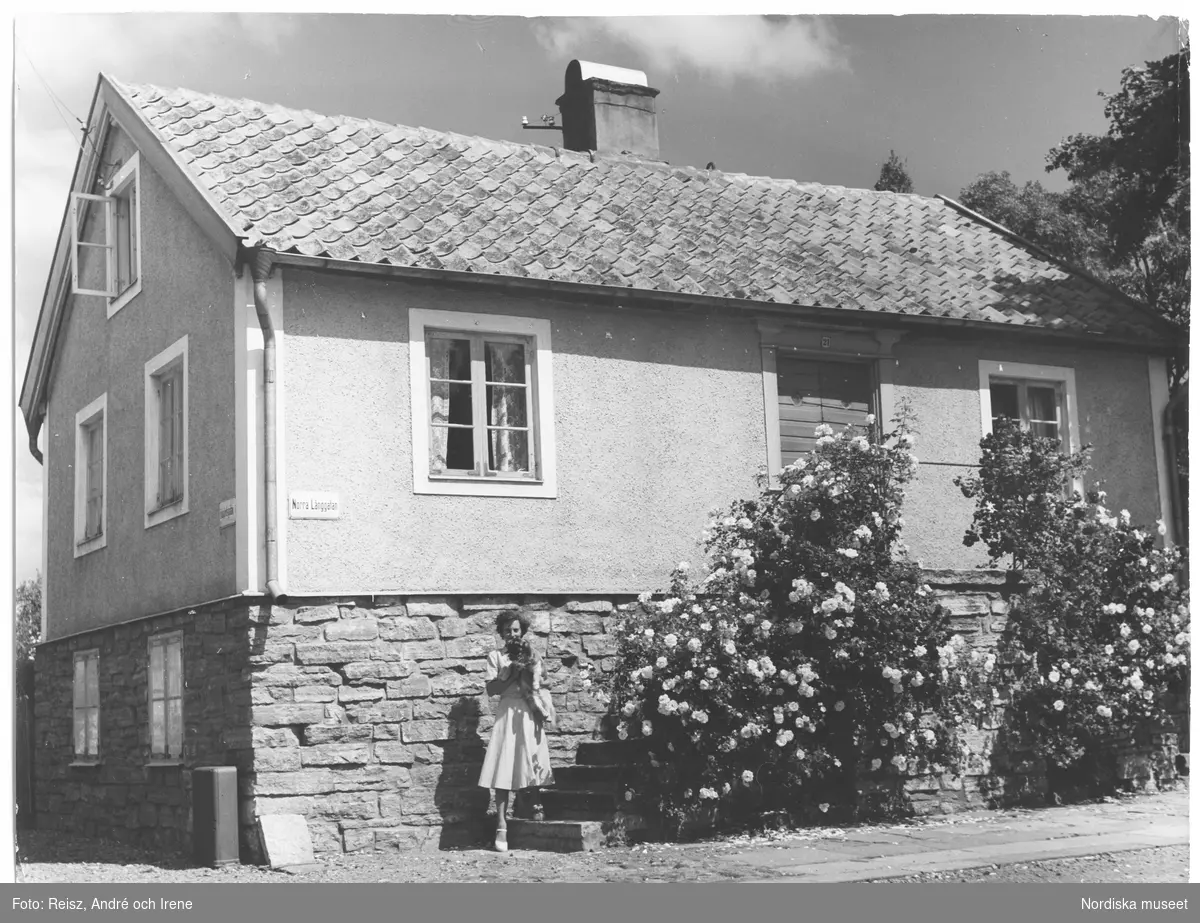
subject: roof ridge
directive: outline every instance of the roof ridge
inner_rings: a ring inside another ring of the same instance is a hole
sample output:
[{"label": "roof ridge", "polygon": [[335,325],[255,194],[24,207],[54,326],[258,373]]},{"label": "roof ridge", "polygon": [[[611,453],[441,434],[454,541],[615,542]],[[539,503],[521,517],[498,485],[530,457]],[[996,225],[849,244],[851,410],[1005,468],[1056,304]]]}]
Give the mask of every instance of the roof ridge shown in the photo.
[{"label": "roof ridge", "polygon": [[336,123],[350,122],[382,129],[396,129],[440,136],[459,143],[476,144],[516,151],[531,151],[542,154],[552,160],[567,160],[582,163],[622,163],[654,170],[679,171],[692,175],[723,179],[741,185],[764,185],[776,188],[793,188],[801,191],[818,189],[833,193],[915,199],[941,207],[943,202],[936,196],[876,190],[793,178],[700,168],[691,164],[678,164],[621,153],[575,151],[559,146],[494,138],[478,135],[345,114],[330,114],[244,97],[233,97],[181,87],[170,87],[148,83],[131,83],[109,76],[110,80],[127,90],[148,90],[162,94],[177,93],[214,102],[218,101],[242,108],[253,106],[268,112],[297,113],[314,122],[327,119]]}]

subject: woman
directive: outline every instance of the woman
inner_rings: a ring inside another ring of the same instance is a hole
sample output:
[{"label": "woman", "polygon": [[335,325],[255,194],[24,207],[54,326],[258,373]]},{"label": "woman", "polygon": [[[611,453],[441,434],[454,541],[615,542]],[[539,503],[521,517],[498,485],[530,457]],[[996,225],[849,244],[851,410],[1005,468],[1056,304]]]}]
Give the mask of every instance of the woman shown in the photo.
[{"label": "woman", "polygon": [[[479,782],[480,787],[495,789],[498,824],[494,846],[497,851],[507,851],[507,811],[510,791],[545,786],[552,782],[545,724],[554,720],[548,691],[542,689],[542,661],[540,655],[531,651],[523,658],[521,653],[529,623],[525,614],[500,613],[496,621],[496,629],[503,642],[502,648],[489,654],[485,674],[487,694],[500,696]],[[514,657],[529,664],[514,663]]]}]

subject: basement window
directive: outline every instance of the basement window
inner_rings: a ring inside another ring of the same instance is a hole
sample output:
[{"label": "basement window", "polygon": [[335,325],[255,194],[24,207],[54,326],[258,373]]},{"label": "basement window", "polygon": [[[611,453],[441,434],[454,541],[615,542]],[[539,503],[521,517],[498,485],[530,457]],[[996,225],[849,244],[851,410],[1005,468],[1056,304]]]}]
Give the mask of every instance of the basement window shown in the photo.
[{"label": "basement window", "polygon": [[73,711],[74,753],[77,762],[95,762],[99,756],[100,704],[98,670],[99,649],[86,650],[74,653]]},{"label": "basement window", "polygon": [[140,160],[135,152],[104,187],[103,194],[72,193],[70,210],[72,294],[102,296],[107,302],[107,315],[111,317],[141,291],[140,226]]}]

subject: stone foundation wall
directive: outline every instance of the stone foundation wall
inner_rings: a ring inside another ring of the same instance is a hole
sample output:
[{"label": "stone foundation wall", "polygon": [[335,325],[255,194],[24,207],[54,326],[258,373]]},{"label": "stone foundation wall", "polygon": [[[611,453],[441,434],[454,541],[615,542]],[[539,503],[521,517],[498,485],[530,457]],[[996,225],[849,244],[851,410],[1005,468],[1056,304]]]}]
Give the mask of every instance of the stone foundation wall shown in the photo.
[{"label": "stone foundation wall", "polygon": [[[248,727],[239,727],[237,715],[249,715],[250,682],[244,668],[248,654],[247,613],[241,601],[142,620],[40,645],[35,658],[34,787],[37,828],[118,840],[164,851],[191,851],[192,770],[197,766],[234,765],[244,772],[252,765]],[[175,765],[151,765],[147,677],[149,636],[174,629],[183,631],[184,730],[182,759]],[[73,748],[73,652],[99,648],[100,720],[100,762],[85,765],[76,763]]]},{"label": "stone foundation wall", "polygon": [[485,660],[498,643],[494,622],[500,611],[529,616],[533,643],[545,657],[546,679],[557,709],[558,725],[549,732],[552,765],[572,763],[579,742],[597,735],[605,708],[584,688],[581,664],[610,670],[616,641],[609,632],[625,599],[500,597],[468,598],[371,598],[294,601],[252,612],[251,697],[252,775],[242,778],[242,823],[267,813],[305,814],[318,855],[375,848],[437,848],[483,840],[490,793],[476,784],[493,721],[493,701],[484,692]]},{"label": "stone foundation wall", "polygon": [[[556,597],[356,598],[289,600],[273,605],[226,601],[44,644],[37,648],[35,698],[35,798],[37,827],[112,838],[165,850],[191,851],[193,768],[225,764],[237,767],[243,861],[262,860],[255,819],[262,814],[295,813],[306,816],[318,855],[382,848],[436,848],[480,841],[486,834],[488,792],[476,785],[493,719],[483,680],[486,656],[499,643],[494,628],[498,612],[527,614],[534,644],[542,653],[559,720],[549,733],[552,765],[571,764],[580,741],[606,735],[605,709],[585,685],[583,666],[610,672],[617,646],[612,630],[622,608],[638,605],[632,598]],[[1038,760],[995,750],[997,724],[983,729],[973,744],[979,754],[961,775],[909,779],[905,789],[917,814],[945,813],[1046,796],[1047,768]],[[153,633],[182,630],[185,689],[183,755],[176,766],[149,766],[148,639]],[[980,650],[994,647],[1006,625],[1010,588],[997,572],[930,572],[929,583],[952,614],[954,629]],[[1136,741],[1113,741],[1118,771],[1131,787],[1148,787],[1173,780],[1179,728],[1187,729],[1187,701],[1179,699],[1177,727],[1152,729]],[[74,766],[72,716],[73,652],[100,648],[101,762]]]}]

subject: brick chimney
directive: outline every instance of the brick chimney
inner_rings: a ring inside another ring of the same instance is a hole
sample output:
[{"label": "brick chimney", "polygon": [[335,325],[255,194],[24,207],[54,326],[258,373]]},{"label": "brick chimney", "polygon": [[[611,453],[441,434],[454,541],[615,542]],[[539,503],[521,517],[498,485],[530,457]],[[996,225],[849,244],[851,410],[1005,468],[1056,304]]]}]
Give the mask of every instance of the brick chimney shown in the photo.
[{"label": "brick chimney", "polygon": [[627,153],[658,160],[659,150],[655,98],[660,91],[648,86],[646,75],[639,71],[574,60],[567,66],[564,94],[556,100],[562,116],[563,144],[568,150]]}]

